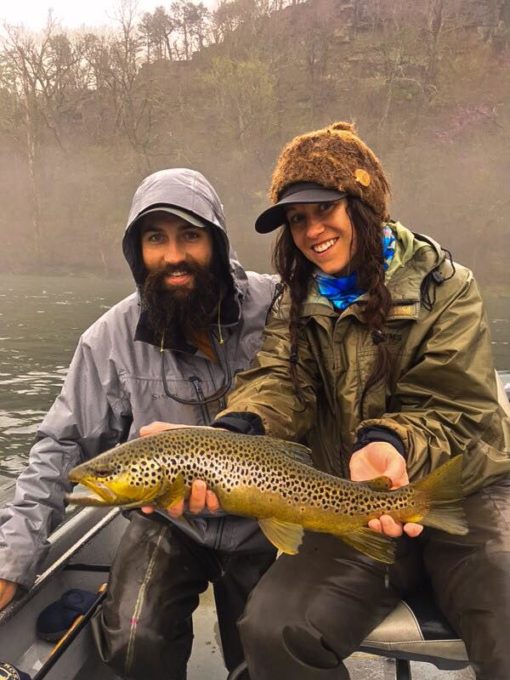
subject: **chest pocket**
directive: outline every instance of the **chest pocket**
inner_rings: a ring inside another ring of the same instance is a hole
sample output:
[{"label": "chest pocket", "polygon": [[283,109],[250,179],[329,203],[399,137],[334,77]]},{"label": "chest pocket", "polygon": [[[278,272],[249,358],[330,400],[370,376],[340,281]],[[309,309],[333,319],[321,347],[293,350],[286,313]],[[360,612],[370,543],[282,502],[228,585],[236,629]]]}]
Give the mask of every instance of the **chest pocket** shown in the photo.
[{"label": "chest pocket", "polygon": [[364,396],[362,413],[360,413],[360,403],[364,388],[374,369],[378,358],[378,349],[365,327],[357,327],[356,356],[349,352],[349,372],[354,368],[356,372],[356,391],[357,399],[356,410],[361,419],[378,418],[390,411],[394,410],[393,402],[398,382],[404,372],[409,368],[413,354],[408,345],[407,339],[413,322],[406,320],[390,320],[385,327],[385,346],[389,354],[389,374],[387,379],[372,386]]}]

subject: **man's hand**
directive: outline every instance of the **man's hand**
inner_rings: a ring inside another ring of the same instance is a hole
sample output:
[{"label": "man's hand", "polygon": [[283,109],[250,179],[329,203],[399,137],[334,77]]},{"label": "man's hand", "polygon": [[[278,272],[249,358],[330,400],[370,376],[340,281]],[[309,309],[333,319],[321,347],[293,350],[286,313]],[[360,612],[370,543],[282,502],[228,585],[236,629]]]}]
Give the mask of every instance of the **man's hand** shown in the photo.
[{"label": "man's hand", "polygon": [[18,588],[18,584],[8,580],[4,579],[0,579],[0,610],[6,607],[11,601],[14,597],[16,593]]},{"label": "man's hand", "polygon": [[154,421],[148,425],[141,427],[139,432],[140,436],[146,436],[156,434],[165,431],[173,429],[177,429],[181,428],[190,427],[189,425],[177,424],[158,421]]},{"label": "man's hand", "polygon": [[[381,476],[388,476],[392,482],[392,489],[396,489],[409,483],[405,459],[391,444],[384,442],[372,442],[353,454],[350,461],[350,472],[352,481],[366,481]],[[398,537],[405,533],[410,537],[417,537],[422,531],[424,526],[414,523],[408,523],[404,524],[397,522],[389,515],[383,515],[378,519],[373,519],[369,521],[368,525],[372,530],[393,537]]]},{"label": "man's hand", "polygon": [[[216,512],[220,507],[218,499],[215,493],[208,489],[205,482],[201,480],[195,480],[192,485],[191,492],[188,503],[190,512],[198,514],[206,509],[211,512]],[[188,425],[175,424],[156,421],[146,426],[140,427],[140,436],[146,436],[156,434],[168,430],[187,427],[191,427]],[[180,517],[183,513],[184,509],[184,501],[180,501],[179,503],[168,507],[167,511],[170,516],[176,518]],[[154,506],[144,506],[140,509],[146,514],[150,514],[155,511]],[[208,428],[212,430],[217,428]]]}]

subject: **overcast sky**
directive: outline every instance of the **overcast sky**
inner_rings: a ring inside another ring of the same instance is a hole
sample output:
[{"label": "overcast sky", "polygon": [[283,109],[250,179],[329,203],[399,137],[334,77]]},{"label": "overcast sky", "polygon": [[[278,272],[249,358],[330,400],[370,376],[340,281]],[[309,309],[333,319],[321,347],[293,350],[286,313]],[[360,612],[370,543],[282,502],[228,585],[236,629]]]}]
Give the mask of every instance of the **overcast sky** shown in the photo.
[{"label": "overcast sky", "polygon": [[[63,28],[97,27],[115,24],[115,16],[120,5],[120,0],[68,0],[3,0],[0,4],[0,26],[5,23],[14,24],[23,24],[27,29],[38,30],[45,26],[49,9],[52,9],[54,19],[58,20]],[[158,6],[170,7],[171,0],[137,0],[137,13],[154,10]],[[216,0],[202,0],[207,7],[212,8],[216,6]]]}]

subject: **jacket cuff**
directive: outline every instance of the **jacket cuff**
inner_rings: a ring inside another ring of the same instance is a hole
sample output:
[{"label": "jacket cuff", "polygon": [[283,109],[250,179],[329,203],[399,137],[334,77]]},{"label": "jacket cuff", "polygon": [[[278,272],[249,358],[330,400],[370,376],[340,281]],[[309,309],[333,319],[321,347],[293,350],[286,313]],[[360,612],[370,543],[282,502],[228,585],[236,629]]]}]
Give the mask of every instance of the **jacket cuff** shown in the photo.
[{"label": "jacket cuff", "polygon": [[232,412],[213,421],[210,426],[225,429],[229,431],[243,434],[256,435],[262,435],[266,433],[260,417],[256,414],[248,412]]},{"label": "jacket cuff", "polygon": [[405,448],[401,439],[394,431],[389,428],[372,426],[374,427],[370,427],[362,428],[357,435],[357,439],[352,449],[353,453],[372,442],[385,442],[394,446],[401,455],[405,456]]}]

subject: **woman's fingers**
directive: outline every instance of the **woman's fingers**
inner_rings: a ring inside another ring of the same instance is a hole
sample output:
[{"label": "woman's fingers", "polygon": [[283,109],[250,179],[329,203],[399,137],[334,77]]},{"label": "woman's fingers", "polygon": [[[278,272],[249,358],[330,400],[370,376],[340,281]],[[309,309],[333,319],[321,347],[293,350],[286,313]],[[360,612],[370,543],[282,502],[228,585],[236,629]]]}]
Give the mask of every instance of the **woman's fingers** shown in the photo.
[{"label": "woman's fingers", "polygon": [[390,515],[382,515],[379,519],[370,520],[368,524],[369,528],[379,533],[382,533],[390,537],[396,538],[401,536],[403,532],[402,525],[394,520]]},{"label": "woman's fingers", "polygon": [[414,523],[406,523],[403,528],[404,532],[410,537],[413,538],[418,536],[423,532],[424,526],[420,524]]},{"label": "woman's fingers", "polygon": [[394,520],[390,515],[383,515],[379,518],[370,520],[368,523],[369,528],[379,533],[382,533],[390,537],[396,538],[401,537],[403,533],[412,538],[416,537],[422,533],[423,529],[423,525],[415,523],[407,523],[403,524]]}]

